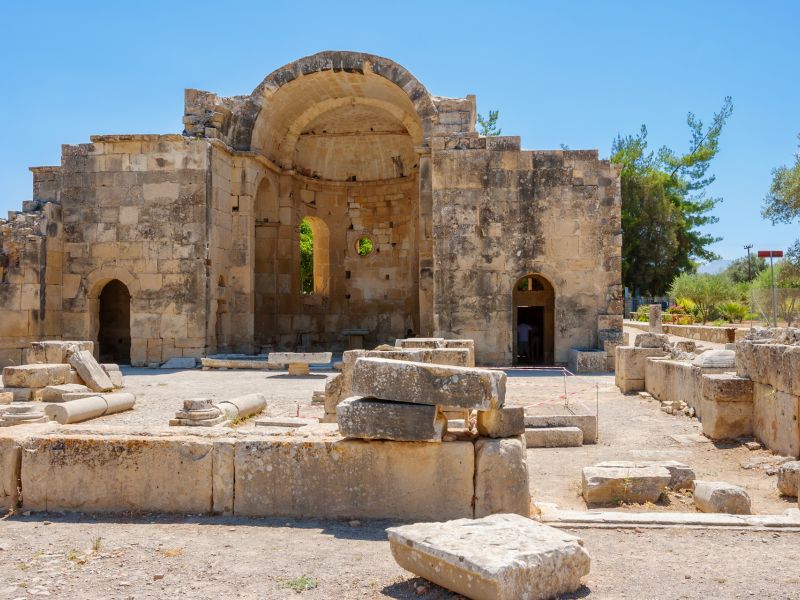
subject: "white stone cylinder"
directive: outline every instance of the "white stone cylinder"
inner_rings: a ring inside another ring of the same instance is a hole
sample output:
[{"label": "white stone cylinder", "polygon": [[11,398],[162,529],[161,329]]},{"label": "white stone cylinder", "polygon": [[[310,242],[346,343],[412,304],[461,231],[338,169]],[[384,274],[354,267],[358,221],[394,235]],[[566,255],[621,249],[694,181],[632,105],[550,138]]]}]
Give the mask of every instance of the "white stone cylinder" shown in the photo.
[{"label": "white stone cylinder", "polygon": [[98,395],[64,402],[57,404],[50,404],[45,407],[45,414],[59,423],[64,424],[75,423],[99,417],[106,413],[107,405],[106,401],[103,397]]},{"label": "white stone cylinder", "polygon": [[261,393],[253,393],[219,402],[216,404],[226,415],[229,419],[240,418],[244,418],[259,413],[266,408],[266,399]]},{"label": "white stone cylinder", "polygon": [[102,396],[108,406],[104,414],[112,414],[131,409],[134,405],[136,399],[134,394],[124,392],[104,394]]}]

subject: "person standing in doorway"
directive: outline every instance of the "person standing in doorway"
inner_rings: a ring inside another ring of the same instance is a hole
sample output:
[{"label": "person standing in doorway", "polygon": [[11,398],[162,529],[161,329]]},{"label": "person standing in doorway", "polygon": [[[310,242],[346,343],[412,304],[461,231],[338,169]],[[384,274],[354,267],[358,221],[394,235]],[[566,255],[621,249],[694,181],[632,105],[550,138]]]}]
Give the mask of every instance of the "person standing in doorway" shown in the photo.
[{"label": "person standing in doorway", "polygon": [[520,355],[524,356],[529,364],[533,364],[533,360],[531,344],[531,333],[533,328],[527,323],[523,322],[520,322],[517,327],[517,348]]}]

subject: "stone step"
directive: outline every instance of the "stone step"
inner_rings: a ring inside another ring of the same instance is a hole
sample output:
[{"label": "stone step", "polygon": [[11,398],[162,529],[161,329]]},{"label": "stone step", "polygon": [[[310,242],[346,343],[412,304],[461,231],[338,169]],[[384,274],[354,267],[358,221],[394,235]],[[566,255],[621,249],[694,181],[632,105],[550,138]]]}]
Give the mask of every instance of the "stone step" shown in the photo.
[{"label": "stone step", "polygon": [[525,434],[526,444],[527,448],[579,447],[583,445],[583,433],[580,428],[566,426],[564,427],[538,427],[534,428],[526,427]]}]

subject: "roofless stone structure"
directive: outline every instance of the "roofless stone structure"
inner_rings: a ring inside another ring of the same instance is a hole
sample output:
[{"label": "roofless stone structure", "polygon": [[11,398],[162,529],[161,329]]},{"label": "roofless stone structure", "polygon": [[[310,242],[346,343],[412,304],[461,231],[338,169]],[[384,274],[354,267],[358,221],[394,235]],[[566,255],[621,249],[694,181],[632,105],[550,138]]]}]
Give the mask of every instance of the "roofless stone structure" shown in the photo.
[{"label": "roofless stone structure", "polygon": [[[355,337],[370,346],[414,333],[423,336],[473,338],[478,363],[566,363],[570,348],[595,348],[621,337],[622,317],[620,193],[618,169],[592,151],[521,151],[519,136],[483,137],[475,132],[476,97],[455,99],[433,96],[411,73],[391,60],[363,53],[332,51],[306,57],[272,72],[249,95],[225,98],[199,90],[186,90],[183,134],[91,136],[91,144],[63,145],[61,166],[33,167],[33,198],[0,225],[0,364],[21,363],[22,349],[38,339],[84,339],[96,341],[101,360],[141,365],[217,352],[344,349]],[[313,274],[301,282],[300,228],[304,219],[313,234]]]}]

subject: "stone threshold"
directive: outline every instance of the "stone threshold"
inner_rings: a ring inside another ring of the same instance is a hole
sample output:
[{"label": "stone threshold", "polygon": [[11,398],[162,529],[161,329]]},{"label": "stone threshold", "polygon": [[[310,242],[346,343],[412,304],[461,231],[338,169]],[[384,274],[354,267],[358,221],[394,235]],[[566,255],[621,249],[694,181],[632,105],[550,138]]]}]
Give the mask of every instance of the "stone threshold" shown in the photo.
[{"label": "stone threshold", "polygon": [[561,510],[553,503],[535,503],[541,512],[539,520],[543,523],[562,528],[690,528],[700,529],[707,528],[747,529],[800,531],[800,510],[792,507],[780,515],[735,515],[719,513],[649,512],[577,511]]}]

